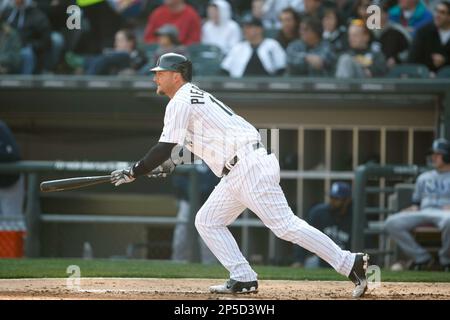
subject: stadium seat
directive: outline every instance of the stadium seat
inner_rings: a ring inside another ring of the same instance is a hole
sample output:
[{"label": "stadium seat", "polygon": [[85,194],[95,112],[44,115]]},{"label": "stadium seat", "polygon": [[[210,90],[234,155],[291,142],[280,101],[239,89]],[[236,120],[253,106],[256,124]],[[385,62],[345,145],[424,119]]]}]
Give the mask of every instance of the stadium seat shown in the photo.
[{"label": "stadium seat", "polygon": [[156,43],[152,43],[150,44],[143,44],[142,46],[142,50],[144,51],[149,63],[153,63],[154,54],[158,48],[158,44]]},{"label": "stadium seat", "polygon": [[439,228],[433,225],[429,224],[425,224],[418,227],[412,230],[412,233],[418,243],[427,248],[431,252],[437,256],[438,251],[442,245],[441,236],[441,232]]},{"label": "stadium seat", "polygon": [[429,72],[428,68],[424,65],[418,64],[399,64],[401,65],[397,65],[388,73],[387,77],[390,78],[429,78]]},{"label": "stadium seat", "polygon": [[443,68],[438,71],[436,75],[438,79],[439,78],[450,78],[450,66],[447,66]]},{"label": "stadium seat", "polygon": [[142,43],[138,45],[139,50],[143,51],[144,52],[147,59],[147,63],[143,66],[141,68],[138,72],[138,74],[143,75],[151,75],[150,68],[154,67],[155,63],[156,63],[154,55],[159,46],[157,43],[152,43],[148,44],[146,43]]},{"label": "stadium seat", "polygon": [[219,74],[220,70],[220,65],[223,58],[223,54],[220,48],[216,46],[212,45],[199,44],[195,44],[187,47],[187,51],[193,65],[194,75],[207,76],[215,75]]}]

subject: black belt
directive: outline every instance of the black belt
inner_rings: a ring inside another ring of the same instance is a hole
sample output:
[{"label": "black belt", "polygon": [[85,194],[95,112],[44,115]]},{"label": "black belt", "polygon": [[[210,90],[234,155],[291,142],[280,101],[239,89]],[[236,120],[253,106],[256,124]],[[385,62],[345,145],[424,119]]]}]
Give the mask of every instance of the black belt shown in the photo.
[{"label": "black belt", "polygon": [[[236,154],[230,162],[233,168],[239,160],[238,156]],[[253,144],[252,143],[253,150],[256,150],[264,146],[260,143],[258,142]],[[225,165],[222,172],[223,176],[225,176],[231,171]]]}]

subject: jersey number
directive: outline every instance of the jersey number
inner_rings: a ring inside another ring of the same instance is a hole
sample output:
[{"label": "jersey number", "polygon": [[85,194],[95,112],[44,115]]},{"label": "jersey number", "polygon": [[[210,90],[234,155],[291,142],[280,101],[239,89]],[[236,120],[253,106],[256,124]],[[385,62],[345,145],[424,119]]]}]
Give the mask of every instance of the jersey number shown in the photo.
[{"label": "jersey number", "polygon": [[216,104],[229,115],[232,116],[234,113],[229,107],[215,99],[211,96],[210,97],[211,101]]}]

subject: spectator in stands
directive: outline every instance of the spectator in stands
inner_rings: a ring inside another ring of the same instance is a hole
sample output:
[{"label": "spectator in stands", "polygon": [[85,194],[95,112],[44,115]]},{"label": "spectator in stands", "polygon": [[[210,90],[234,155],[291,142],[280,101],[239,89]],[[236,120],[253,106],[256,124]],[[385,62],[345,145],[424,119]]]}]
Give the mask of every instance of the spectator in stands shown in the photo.
[{"label": "spectator in stands", "polygon": [[341,24],[339,15],[337,9],[334,7],[325,7],[322,20],[323,34],[322,33],[323,40],[330,42],[331,50],[337,55],[348,49],[347,36],[347,31],[345,26]]},{"label": "spectator in stands", "polygon": [[374,40],[381,46],[381,50],[385,57],[387,65],[390,68],[394,67],[395,65],[406,61],[410,45],[412,41],[412,38],[406,29],[399,24],[388,20],[388,12],[389,10],[387,1],[385,1],[381,7],[381,18],[380,16],[381,29],[373,29]]},{"label": "spectator in stands", "polygon": [[292,7],[298,14],[303,10],[303,0],[252,0],[251,11],[243,15],[243,19],[247,19],[250,17],[255,17],[261,19],[264,28],[268,33],[273,34],[281,28],[281,23],[279,17],[282,11],[286,8]]},{"label": "spectator in stands", "polygon": [[281,28],[277,35],[276,39],[281,45],[285,50],[291,42],[299,38],[299,28],[300,20],[299,15],[293,8],[289,7],[282,10],[279,17],[281,24]]},{"label": "spectator in stands", "polygon": [[231,6],[226,0],[214,0],[209,5],[207,11],[207,20],[202,27],[202,43],[218,46],[224,54],[228,53],[231,48],[240,41],[242,36],[240,27],[232,18]]},{"label": "spectator in stands", "polygon": [[[189,226],[189,218],[191,214],[189,198],[190,180],[188,176],[181,175],[177,175],[172,178],[173,185],[176,193],[178,205],[177,219],[182,222],[176,224],[174,231],[172,242],[172,253],[171,258],[173,261],[184,262],[189,262],[192,252],[192,243],[189,242],[189,228],[196,234],[198,232]],[[203,205],[219,181],[219,180],[203,161],[200,165],[196,165],[199,181],[200,193],[199,206]],[[199,238],[200,250],[200,256],[202,264],[210,264],[217,263],[217,260],[200,237]]]},{"label": "spectator in stands", "polygon": [[114,11],[107,0],[76,0],[76,4],[82,9],[82,26],[82,33],[79,40],[74,47],[75,47],[75,52],[82,54],[98,54],[102,53],[103,49],[113,47],[115,40],[115,36],[117,32],[122,26],[122,20],[119,14]]},{"label": "spectator in stands", "polygon": [[440,265],[447,271],[450,271],[450,142],[445,139],[437,139],[433,142],[432,149],[432,154],[431,158],[434,169],[421,174],[416,181],[415,188],[412,199],[412,205],[399,213],[389,216],[385,223],[384,227],[387,232],[395,241],[405,254],[413,259],[412,264],[408,267],[413,270],[423,270],[433,265],[433,259],[429,252],[418,244],[410,233],[410,231],[419,226],[432,224],[440,229],[442,234],[442,247],[439,252]]},{"label": "spectator in stands", "polygon": [[137,41],[133,31],[126,29],[122,29],[117,32],[115,38],[115,44],[113,49],[105,49],[101,55],[91,56],[79,56],[69,52],[66,56],[66,63],[74,68],[78,68],[82,67],[85,74],[92,75],[130,74],[135,74],[146,62],[146,58],[144,54],[137,49]]},{"label": "spectator in stands", "polygon": [[3,20],[7,22],[11,27],[17,31],[21,39],[22,46],[20,54],[22,61],[21,74],[33,74],[42,68],[44,55],[51,47],[50,33],[51,31],[49,22],[46,16],[36,6],[31,0],[14,0],[11,7],[7,7],[4,11],[2,15]]},{"label": "spectator in stands", "polygon": [[251,11],[252,2],[247,0],[227,0],[231,5],[233,9],[233,11],[236,15],[238,17],[244,17],[244,16],[246,13]]},{"label": "spectator in stands", "polygon": [[20,71],[21,63],[20,53],[21,47],[21,43],[20,38],[16,31],[7,24],[0,21],[0,74],[8,74],[17,73]]},{"label": "spectator in stands", "polygon": [[251,11],[244,14],[241,20],[243,21],[251,19],[253,17],[261,20],[264,29],[267,30],[271,30],[275,28],[274,22],[272,21],[270,17],[265,10],[265,9],[264,5],[266,0],[252,0],[251,3]]},{"label": "spectator in stands", "polygon": [[164,4],[159,7],[152,12],[148,19],[148,22],[145,30],[144,39],[146,43],[153,43],[157,41],[155,34],[155,31],[165,24],[171,24],[177,27],[179,34],[179,39],[182,44],[187,46],[188,45],[200,42],[201,30],[201,21],[200,17],[192,6],[186,4],[184,0],[164,0]]},{"label": "spectator in stands", "polygon": [[328,76],[333,74],[334,68],[336,61],[336,57],[327,41],[322,40],[322,28],[321,21],[313,17],[305,17],[300,24],[300,39],[293,42],[287,47],[287,74],[292,75],[323,76]]},{"label": "spectator in stands", "polygon": [[[62,71],[65,52],[68,51],[74,51],[84,33],[86,38],[84,39],[82,44],[83,48],[80,48],[79,52],[92,53],[96,53],[101,52],[91,48],[92,47],[101,46],[99,38],[95,38],[92,42],[92,38],[96,37],[94,31],[88,33],[87,30],[91,28],[86,17],[88,16],[83,13],[81,17],[81,29],[67,29],[67,23],[68,15],[67,10],[70,5],[74,4],[74,0],[54,0],[50,1],[46,0],[34,0],[40,9],[45,13],[49,20],[52,31],[50,35],[51,41],[51,50],[44,56],[44,72],[57,72]],[[90,36],[91,44],[87,43]],[[111,18],[107,20],[111,22]],[[90,47],[92,50],[88,51]]]},{"label": "spectator in stands", "polygon": [[434,11],[436,6],[438,6],[436,5],[442,1],[440,0],[424,0],[424,3],[428,9],[432,12]]},{"label": "spectator in stands", "polygon": [[369,15],[367,11],[367,8],[372,4],[372,0],[358,0],[354,2],[352,15],[351,20],[358,19],[362,20],[366,22]]},{"label": "spectator in stands", "polygon": [[410,34],[414,36],[415,32],[421,27],[427,24],[433,20],[432,14],[421,0],[399,0],[399,4],[393,7],[389,11],[389,19],[392,21],[400,24],[408,30]]},{"label": "spectator in stands", "polygon": [[279,30],[282,26],[281,22],[279,18],[281,13],[287,8],[292,8],[295,12],[299,13],[304,11],[303,0],[266,0],[261,2],[263,2],[262,11],[264,12],[263,23],[268,20],[268,27]]},{"label": "spectator in stands", "polygon": [[412,44],[410,52],[409,61],[412,63],[417,63],[426,65],[433,73],[446,66],[450,65],[450,1],[441,1],[436,7],[435,11],[434,22],[428,24],[418,30]]},{"label": "spectator in stands", "polygon": [[314,17],[320,20],[323,18],[323,1],[321,0],[304,0],[304,11],[302,12],[301,19],[305,17]]},{"label": "spectator in stands", "polygon": [[[51,50],[47,51],[44,58],[44,68],[43,72],[54,72],[61,61],[66,45],[71,44],[72,38],[76,36],[80,31],[70,30],[66,27],[67,17],[67,8],[74,2],[71,0],[54,0],[50,1],[46,0],[34,0],[37,4],[38,8],[46,15],[49,20],[51,29],[50,40],[51,38]],[[70,43],[67,44],[66,37],[68,38]]]},{"label": "spectator in stands", "polygon": [[1,14],[6,7],[7,9],[8,3],[9,5],[9,0],[0,0],[0,16]]},{"label": "spectator in stands", "polygon": [[131,22],[140,15],[145,4],[146,0],[107,0],[110,5],[116,13],[120,15],[123,18],[127,20],[127,22]]},{"label": "spectator in stands", "polygon": [[149,61],[150,66],[154,66],[161,55],[167,53],[172,52],[180,54],[185,55],[187,54],[186,47],[181,44],[180,45],[178,29],[172,25],[168,24],[159,28],[155,33],[157,39],[158,47],[155,52],[153,56],[152,62]]},{"label": "spectator in stands", "polygon": [[348,34],[349,50],[344,53],[339,57],[336,69],[336,77],[341,78],[370,78],[383,76],[387,70],[386,60],[382,52],[375,47],[371,47],[371,36],[370,31],[366,26],[364,20],[353,20],[349,28]]},{"label": "spectator in stands", "polygon": [[222,62],[221,66],[224,71],[232,77],[253,76],[280,75],[284,72],[286,65],[286,56],[285,52],[279,43],[275,39],[264,38],[264,33],[262,21],[260,19],[252,17],[247,17],[243,22],[244,37],[245,41],[241,42],[234,46]]},{"label": "spectator in stands", "polygon": [[154,32],[157,39],[157,47],[147,54],[149,61],[139,70],[139,74],[144,75],[150,75],[152,74],[150,70],[156,63],[160,56],[166,53],[172,52],[180,54],[187,56],[188,52],[186,46],[182,45],[179,40],[178,35],[178,29],[174,26],[167,23]]},{"label": "spectator in stands", "polygon": [[[206,18],[207,16],[207,8],[211,0],[187,0],[186,2],[191,5],[202,19]],[[162,0],[158,0],[160,1]]]},{"label": "spectator in stands", "polygon": [[[21,174],[15,173],[12,174],[2,173],[0,175],[0,217],[11,216],[23,216],[24,187],[24,180]],[[21,157],[19,148],[15,138],[10,129],[4,122],[0,120],[0,163],[8,163],[21,160]]]},{"label": "spectator in stands", "polygon": [[337,0],[333,1],[328,1],[333,3],[331,4],[334,5],[339,15],[339,20],[345,23],[349,20],[352,14],[353,6],[353,0]]},{"label": "spectator in stands", "polygon": [[[329,198],[329,202],[318,204],[311,208],[306,219],[309,224],[321,231],[331,238],[339,247],[346,250],[350,250],[351,244],[352,222],[352,201],[351,186],[345,182],[334,182],[331,187]],[[294,257],[295,261],[292,266],[297,267],[301,267],[305,265],[305,259],[308,253],[305,249],[296,246],[294,250]],[[318,267],[329,267],[331,266],[321,259],[320,260],[317,256],[315,262],[305,266]]]}]

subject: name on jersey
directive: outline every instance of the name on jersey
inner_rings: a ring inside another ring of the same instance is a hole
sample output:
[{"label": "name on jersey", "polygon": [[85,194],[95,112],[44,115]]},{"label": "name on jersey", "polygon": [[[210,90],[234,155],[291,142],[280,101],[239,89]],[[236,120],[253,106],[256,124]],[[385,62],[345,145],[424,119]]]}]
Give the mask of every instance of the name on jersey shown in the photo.
[{"label": "name on jersey", "polygon": [[190,102],[191,100],[191,104],[204,104],[204,92],[199,89],[197,91],[196,88],[192,88],[190,91],[191,95],[190,98],[191,96]]},{"label": "name on jersey", "polygon": [[428,179],[424,181],[424,193],[429,194],[450,195],[450,181],[446,180],[430,179]]}]

